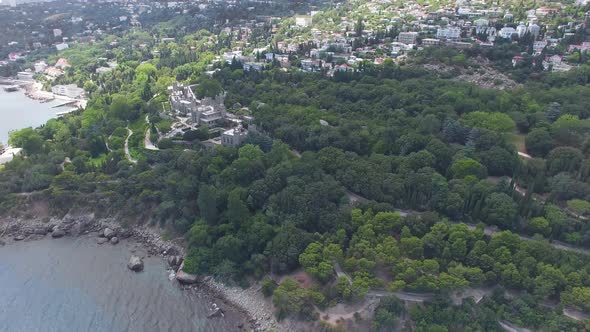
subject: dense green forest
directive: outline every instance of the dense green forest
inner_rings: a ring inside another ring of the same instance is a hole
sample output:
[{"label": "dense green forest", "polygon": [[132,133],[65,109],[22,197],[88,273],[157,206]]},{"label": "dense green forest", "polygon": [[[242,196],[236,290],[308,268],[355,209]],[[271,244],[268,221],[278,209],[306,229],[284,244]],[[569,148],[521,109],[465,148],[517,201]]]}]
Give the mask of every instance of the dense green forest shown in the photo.
[{"label": "dense green forest", "polygon": [[[445,79],[414,66],[399,66],[387,61],[382,66],[364,65],[358,73],[337,73],[332,79],[321,75],[273,69],[262,72],[244,72],[238,64],[214,64],[219,70],[211,77],[202,74],[220,47],[207,43],[209,32],[200,30],[177,43],[159,45],[158,55],[135,46],[154,42],[147,33],[133,32],[118,40],[120,48],[108,49],[109,37],[97,46],[73,48],[62,53],[74,65],[58,83],[74,83],[84,87],[90,98],[86,109],[35,129],[24,129],[11,134],[10,145],[22,147],[25,154],[8,163],[0,173],[0,213],[11,213],[37,200],[46,200],[56,216],[75,208],[118,217],[124,223],[150,222],[185,237],[190,251],[184,267],[191,272],[245,284],[250,277],[263,278],[270,273],[284,275],[301,267],[314,278],[314,287],[305,290],[290,280],[278,285],[266,278],[264,290],[273,300],[279,317],[317,318],[313,308],[359,300],[374,290],[431,293],[435,299],[406,313],[421,331],[470,330],[500,330],[498,320],[505,319],[524,326],[552,331],[582,331],[585,325],[559,315],[564,306],[590,311],[590,257],[554,248],[548,241],[560,241],[581,247],[590,247],[590,168],[589,71],[585,66],[566,74],[551,75],[511,90],[499,91]],[[232,112],[247,106],[259,128],[241,148],[202,149],[198,141],[209,137],[206,129],[159,142],[160,151],[143,150],[143,131],[169,130],[170,123],[159,116],[168,86],[175,80],[199,84],[204,89],[226,90],[226,105]],[[391,330],[405,310],[394,297],[385,297],[376,311],[374,329]],[[454,307],[445,295],[468,288],[495,288],[481,303],[466,302]],[[109,74],[95,75],[97,56],[117,60],[119,66]],[[131,164],[122,150],[129,128],[138,133],[129,138],[130,155],[139,161]],[[502,232],[487,236],[483,226],[494,226]],[[337,264],[351,280],[333,273]],[[522,240],[517,234],[534,237],[534,241]]]}]

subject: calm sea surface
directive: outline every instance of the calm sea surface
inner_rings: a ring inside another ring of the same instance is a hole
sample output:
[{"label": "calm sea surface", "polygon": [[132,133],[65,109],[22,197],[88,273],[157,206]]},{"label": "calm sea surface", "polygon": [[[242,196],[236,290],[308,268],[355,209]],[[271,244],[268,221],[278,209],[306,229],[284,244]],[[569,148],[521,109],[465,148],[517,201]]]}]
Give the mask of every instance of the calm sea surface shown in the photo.
[{"label": "calm sea surface", "polygon": [[0,87],[0,143],[7,144],[9,131],[30,127],[37,127],[46,123],[47,120],[56,117],[56,113],[63,112],[69,108],[53,108],[51,107],[62,103],[56,100],[47,103],[43,103],[29,98],[25,96],[22,90],[15,92],[6,92]]},{"label": "calm sea surface", "polygon": [[46,238],[38,241],[18,242],[0,247],[0,331],[44,331],[107,331],[111,332],[126,331],[237,331],[237,322],[241,317],[236,313],[229,312],[225,318],[206,318],[211,306],[210,300],[203,294],[180,290],[176,281],[168,280],[164,261],[159,257],[144,258],[144,272],[136,273],[127,269],[126,264],[132,252],[142,254],[142,247],[124,240],[117,245],[97,245],[95,237],[85,237],[56,239]]}]

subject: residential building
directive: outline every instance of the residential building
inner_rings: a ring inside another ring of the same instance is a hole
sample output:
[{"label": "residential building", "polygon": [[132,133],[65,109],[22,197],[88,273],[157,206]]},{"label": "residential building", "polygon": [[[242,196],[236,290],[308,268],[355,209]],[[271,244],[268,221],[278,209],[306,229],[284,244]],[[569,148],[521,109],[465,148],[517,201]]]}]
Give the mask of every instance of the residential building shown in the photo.
[{"label": "residential building", "polygon": [[[546,40],[542,40],[538,41],[534,41],[533,46],[533,50],[535,55],[537,55],[541,54],[543,50],[547,47],[547,43],[548,44]],[[588,43],[588,49],[590,49],[590,43]],[[571,45],[570,46],[571,48]]]},{"label": "residential building", "polygon": [[308,27],[312,25],[312,17],[310,16],[296,16],[295,18],[295,22],[296,26],[301,27]]},{"label": "residential building", "polygon": [[524,60],[524,57],[522,56],[514,56],[512,59],[512,63],[513,67],[517,67],[515,66],[520,63]]},{"label": "residential building", "polygon": [[55,45],[56,49],[59,51],[65,50],[65,49],[69,48],[69,45],[66,43],[59,43]]},{"label": "residential building", "polygon": [[48,66],[46,62],[44,61],[39,61],[34,64],[34,68],[36,73],[40,73],[44,72],[47,68]]},{"label": "residential building", "polygon": [[[584,42],[581,44],[573,45],[569,45],[568,50],[569,53],[571,53],[575,51],[575,50],[579,50],[581,52],[588,52],[586,51],[590,50],[590,42]],[[545,44],[546,46],[546,41]]]},{"label": "residential building", "polygon": [[422,45],[425,46],[435,46],[440,44],[440,40],[439,39],[429,38],[425,38],[423,39],[422,40]]},{"label": "residential building", "polygon": [[540,26],[539,26],[536,24],[533,23],[528,25],[527,31],[535,38],[536,38],[539,36],[540,32]]},{"label": "residential building", "polygon": [[563,57],[559,55],[554,55],[552,56],[547,56],[543,62],[543,68],[546,70],[550,70],[560,72],[568,71],[573,67],[563,62]]},{"label": "residential building", "polygon": [[545,16],[551,13],[555,13],[560,11],[559,10],[558,8],[540,7],[535,10],[535,14],[539,16]]},{"label": "residential building", "polygon": [[457,27],[447,27],[445,28],[439,28],[437,29],[437,33],[436,35],[437,39],[452,40],[459,39],[461,36],[461,29]]},{"label": "residential building", "polygon": [[64,73],[62,70],[52,66],[50,67],[49,67],[45,70],[45,74],[49,76],[49,77],[56,78],[64,74]]},{"label": "residential building", "polygon": [[261,63],[252,62],[248,62],[243,64],[243,69],[246,71],[257,71],[259,72],[263,70],[265,64]]},{"label": "residential building", "polygon": [[511,39],[513,35],[517,35],[517,31],[514,28],[510,27],[504,27],[499,31],[498,35],[503,38],[507,39]]},{"label": "residential building", "polygon": [[64,69],[71,66],[67,59],[63,58],[59,58],[55,65],[56,68]]},{"label": "residential building", "polygon": [[14,52],[10,52],[8,56],[9,61],[17,61],[17,60],[22,58],[22,57],[21,53]]},{"label": "residential building", "polygon": [[400,32],[398,36],[398,42],[405,44],[416,44],[417,36],[418,36],[418,32]]},{"label": "residential building", "polygon": [[516,33],[517,33],[519,38],[523,38],[527,31],[527,28],[525,24],[521,22],[517,27],[516,29]]}]

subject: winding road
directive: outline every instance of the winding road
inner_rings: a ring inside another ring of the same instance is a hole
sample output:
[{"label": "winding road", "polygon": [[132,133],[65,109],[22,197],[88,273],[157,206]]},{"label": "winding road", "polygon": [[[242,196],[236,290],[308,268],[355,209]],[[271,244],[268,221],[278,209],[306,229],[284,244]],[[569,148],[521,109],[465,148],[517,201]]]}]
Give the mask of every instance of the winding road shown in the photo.
[{"label": "winding road", "polygon": [[[548,244],[556,249],[565,251],[574,252],[587,255],[590,255],[590,250],[588,249],[570,245],[566,243],[560,241],[554,240]],[[485,235],[492,236],[498,233],[504,231],[490,226],[485,226],[483,229]],[[521,240],[528,241],[536,241],[534,238],[516,233],[512,232],[518,235]],[[473,224],[461,223],[467,225],[469,230],[473,231],[478,227]]]},{"label": "winding road", "polygon": [[[579,253],[587,255],[590,255],[590,250],[588,249],[572,245],[555,240],[553,240],[549,244],[556,249],[566,251]],[[346,188],[346,194],[349,199],[350,204],[370,202],[370,200],[351,191]],[[485,235],[491,236],[502,231],[490,226],[486,226],[483,230]],[[393,209],[403,217],[407,216],[411,213],[420,213],[415,211],[398,209]],[[534,241],[533,237],[526,236],[516,233],[514,234],[518,234],[521,240],[530,241]],[[515,190],[522,195],[526,194],[525,190],[516,184],[515,186]],[[291,151],[297,158],[301,158],[301,154],[298,150],[291,149]],[[470,230],[475,230],[477,226],[472,224],[466,224]],[[527,159],[531,157],[523,153],[518,153],[522,157]],[[337,275],[338,271],[336,271]]]}]

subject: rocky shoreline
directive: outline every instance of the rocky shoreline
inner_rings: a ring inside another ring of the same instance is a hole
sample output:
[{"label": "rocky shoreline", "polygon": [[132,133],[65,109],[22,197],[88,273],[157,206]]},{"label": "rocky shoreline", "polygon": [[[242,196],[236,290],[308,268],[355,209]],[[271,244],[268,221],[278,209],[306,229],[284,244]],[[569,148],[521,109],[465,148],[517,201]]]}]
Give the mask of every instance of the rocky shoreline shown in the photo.
[{"label": "rocky shoreline", "polygon": [[[93,214],[86,214],[72,215],[68,214],[62,218],[37,219],[31,218],[6,218],[0,219],[0,247],[12,241],[35,240],[43,238],[49,235],[54,238],[66,236],[79,236],[97,233],[97,243],[105,245],[111,244],[115,245],[121,239],[132,239],[143,245],[149,256],[160,256],[168,263],[172,277],[176,277],[176,273],[180,272],[180,266],[186,251],[184,247],[169,241],[163,240],[161,235],[155,230],[145,226],[141,226],[130,229],[125,229],[113,218],[96,219]],[[215,281],[211,277],[195,278],[195,283],[180,285],[185,290],[204,290],[212,300],[212,312],[209,316],[210,318],[223,316],[223,309],[217,306],[215,299],[219,300],[234,310],[240,312],[246,317],[249,330],[254,331],[286,331],[291,329],[278,324],[274,318],[272,308],[269,302],[264,299],[257,286],[244,289],[237,287],[230,287]],[[239,323],[236,330],[246,330],[245,324]]]}]

